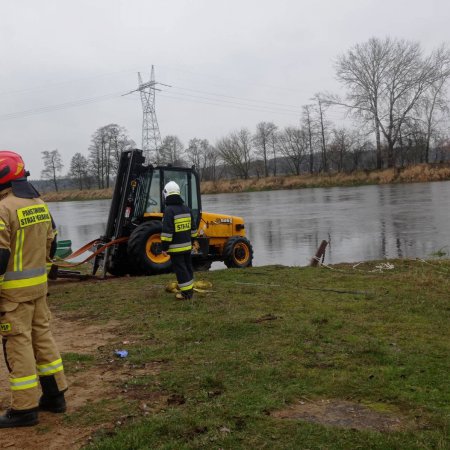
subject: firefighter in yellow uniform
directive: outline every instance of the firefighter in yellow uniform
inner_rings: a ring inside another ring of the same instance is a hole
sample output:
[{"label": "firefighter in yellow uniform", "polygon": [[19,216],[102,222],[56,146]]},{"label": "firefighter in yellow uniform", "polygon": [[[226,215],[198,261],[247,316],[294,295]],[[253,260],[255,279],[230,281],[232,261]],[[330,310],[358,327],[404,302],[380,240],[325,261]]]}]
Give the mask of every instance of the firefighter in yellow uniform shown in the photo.
[{"label": "firefighter in yellow uniform", "polygon": [[[11,390],[11,406],[4,415],[0,417],[0,428],[31,426],[38,423],[38,409],[57,413],[64,412],[66,408],[64,393],[67,388],[61,357],[49,328],[50,314],[47,304],[47,277],[46,264],[49,260],[51,246],[54,238],[52,220],[46,204],[39,198],[39,194],[27,180],[23,160],[19,154],[9,151],[0,151],[0,331]],[[39,383],[43,393],[40,397]]]}]

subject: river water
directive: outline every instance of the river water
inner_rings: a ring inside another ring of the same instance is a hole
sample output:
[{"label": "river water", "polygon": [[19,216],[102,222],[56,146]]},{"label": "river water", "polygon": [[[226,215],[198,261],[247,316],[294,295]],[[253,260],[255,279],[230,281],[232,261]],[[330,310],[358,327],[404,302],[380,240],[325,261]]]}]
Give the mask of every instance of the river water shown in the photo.
[{"label": "river water", "polygon": [[[329,240],[324,263],[350,262],[399,257],[425,258],[441,249],[450,255],[450,181],[440,182],[352,187],[319,188],[228,194],[206,195],[202,197],[202,207],[204,211],[241,216],[245,219],[247,234],[254,248],[254,265],[280,264],[294,266],[307,265],[322,240]],[[95,201],[57,202],[48,204],[58,226],[59,239],[71,239],[73,251],[104,233],[110,204],[108,199]],[[214,263],[213,268],[226,267],[221,263]]]}]

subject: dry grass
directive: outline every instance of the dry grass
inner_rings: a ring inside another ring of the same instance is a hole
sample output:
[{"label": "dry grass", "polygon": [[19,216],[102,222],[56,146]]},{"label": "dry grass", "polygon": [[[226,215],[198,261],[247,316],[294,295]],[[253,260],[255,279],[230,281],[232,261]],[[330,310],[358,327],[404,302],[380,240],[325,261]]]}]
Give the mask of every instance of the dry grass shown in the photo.
[{"label": "dry grass", "polygon": [[113,191],[112,187],[107,189],[85,190],[68,190],[57,192],[49,192],[41,195],[45,202],[67,201],[97,200],[104,199],[111,199]]},{"label": "dry grass", "polygon": [[207,181],[202,183],[202,192],[205,194],[216,193],[225,193],[249,191],[275,190],[280,189],[293,189],[315,187],[348,186],[370,184],[381,184],[415,182],[441,181],[450,179],[450,165],[435,165],[421,164],[403,169],[386,169],[378,171],[367,172],[361,171],[350,173],[342,173],[311,175],[289,176],[282,176],[262,178],[253,178],[246,180],[220,180],[216,182]]},{"label": "dry grass", "polygon": [[437,181],[446,180],[450,179],[450,166],[437,166],[425,164],[422,164],[410,167],[409,167],[400,172],[399,177],[400,182],[416,182]]}]

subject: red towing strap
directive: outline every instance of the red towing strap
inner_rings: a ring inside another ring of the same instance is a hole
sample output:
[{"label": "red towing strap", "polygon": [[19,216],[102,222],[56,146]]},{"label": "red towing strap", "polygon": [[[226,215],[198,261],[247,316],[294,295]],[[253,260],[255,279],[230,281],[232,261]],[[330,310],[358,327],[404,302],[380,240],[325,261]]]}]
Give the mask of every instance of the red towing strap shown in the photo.
[{"label": "red towing strap", "polygon": [[[82,261],[77,263],[72,263],[60,264],[59,262],[55,262],[58,267],[75,267],[85,263],[92,259],[99,254],[105,251],[105,249],[111,246],[122,243],[126,242],[128,239],[128,237],[122,237],[117,239],[113,240],[97,249],[97,250],[88,257]],[[74,252],[67,257],[61,260],[64,261],[68,259],[72,259],[84,253],[92,247],[101,242],[99,239],[95,239]]]}]

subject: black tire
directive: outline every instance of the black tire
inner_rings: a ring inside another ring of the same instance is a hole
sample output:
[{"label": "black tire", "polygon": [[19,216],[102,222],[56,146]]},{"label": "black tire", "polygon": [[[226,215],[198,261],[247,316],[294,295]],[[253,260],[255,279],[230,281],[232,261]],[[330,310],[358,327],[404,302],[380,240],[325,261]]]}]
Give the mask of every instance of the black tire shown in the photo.
[{"label": "black tire", "polygon": [[224,247],[223,256],[225,265],[229,268],[241,268],[250,267],[252,264],[253,254],[253,250],[252,246],[250,242],[247,238],[239,236],[233,236],[229,238]]},{"label": "black tire", "polygon": [[194,259],[192,260],[192,264],[194,271],[198,272],[203,271],[208,271],[210,268],[212,264],[212,261],[206,260],[196,259],[198,260]]},{"label": "black tire", "polygon": [[107,268],[108,273],[109,273],[114,276],[123,276],[127,274],[134,274],[135,272],[129,265],[127,260],[121,260],[119,261],[110,262],[110,263]]},{"label": "black tire", "polygon": [[[107,262],[107,272],[114,276],[135,275],[139,275],[140,272],[134,263],[134,260],[128,255],[127,250],[127,244],[126,243],[122,244],[119,244],[118,248],[114,249],[110,248],[105,251],[105,258]],[[114,250],[114,254],[110,253]]]},{"label": "black tire", "polygon": [[159,221],[149,221],[140,225],[132,232],[128,241],[128,255],[141,274],[148,275],[166,273],[170,271],[171,267],[171,262],[169,257],[164,257],[161,253],[155,252],[160,245],[160,236],[162,229],[162,223]]}]

